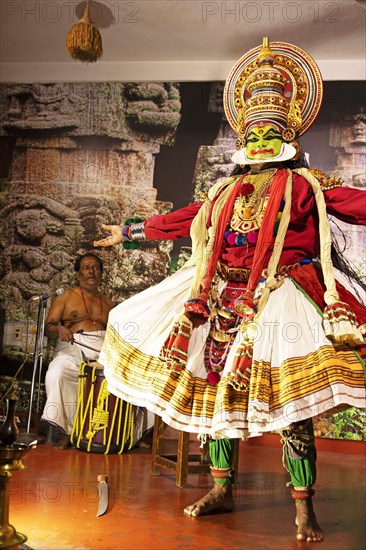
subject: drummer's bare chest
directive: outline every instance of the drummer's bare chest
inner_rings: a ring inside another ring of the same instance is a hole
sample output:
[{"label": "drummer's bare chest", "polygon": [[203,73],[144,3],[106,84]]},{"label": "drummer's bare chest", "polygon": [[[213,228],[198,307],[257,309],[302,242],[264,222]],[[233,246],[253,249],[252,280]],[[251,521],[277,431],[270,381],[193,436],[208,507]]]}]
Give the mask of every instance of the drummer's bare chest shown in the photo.
[{"label": "drummer's bare chest", "polygon": [[104,305],[102,300],[99,296],[93,297],[87,296],[83,299],[78,297],[73,300],[72,304],[66,304],[63,317],[65,320],[69,320],[74,322],[80,320],[87,318],[98,319],[103,319],[106,315]]}]

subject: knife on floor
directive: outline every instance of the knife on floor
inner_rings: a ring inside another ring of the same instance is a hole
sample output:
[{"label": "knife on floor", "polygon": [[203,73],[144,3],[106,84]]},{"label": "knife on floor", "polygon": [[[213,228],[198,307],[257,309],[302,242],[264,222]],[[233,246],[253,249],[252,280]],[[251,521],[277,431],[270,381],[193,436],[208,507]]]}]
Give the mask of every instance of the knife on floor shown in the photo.
[{"label": "knife on floor", "polygon": [[101,516],[107,511],[108,505],[108,477],[105,475],[97,475],[98,487],[98,506],[97,517]]}]

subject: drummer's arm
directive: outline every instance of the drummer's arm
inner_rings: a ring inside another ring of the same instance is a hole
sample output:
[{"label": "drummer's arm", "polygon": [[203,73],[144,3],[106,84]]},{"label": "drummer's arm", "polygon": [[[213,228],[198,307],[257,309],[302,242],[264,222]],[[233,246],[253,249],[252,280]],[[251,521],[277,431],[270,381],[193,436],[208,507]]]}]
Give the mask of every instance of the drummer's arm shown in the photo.
[{"label": "drummer's arm", "polygon": [[45,326],[45,335],[50,338],[57,338],[65,342],[69,342],[73,340],[73,334],[69,328],[60,324],[63,318],[64,310],[67,297],[67,290],[64,296],[57,296],[54,300],[51,305],[46,319]]}]

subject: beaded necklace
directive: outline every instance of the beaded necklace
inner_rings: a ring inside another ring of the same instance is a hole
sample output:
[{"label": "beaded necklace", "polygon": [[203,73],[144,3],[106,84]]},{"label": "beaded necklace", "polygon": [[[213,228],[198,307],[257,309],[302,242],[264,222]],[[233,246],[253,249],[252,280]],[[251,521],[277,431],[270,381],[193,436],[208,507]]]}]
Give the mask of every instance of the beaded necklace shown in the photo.
[{"label": "beaded necklace", "polygon": [[87,319],[94,325],[95,325],[101,322],[102,318],[103,305],[102,298],[103,297],[99,296],[100,304],[100,308],[99,317],[100,318],[96,319],[91,318],[90,314],[87,307],[85,297],[83,291],[84,290],[80,287],[82,297],[85,309],[87,315]]}]

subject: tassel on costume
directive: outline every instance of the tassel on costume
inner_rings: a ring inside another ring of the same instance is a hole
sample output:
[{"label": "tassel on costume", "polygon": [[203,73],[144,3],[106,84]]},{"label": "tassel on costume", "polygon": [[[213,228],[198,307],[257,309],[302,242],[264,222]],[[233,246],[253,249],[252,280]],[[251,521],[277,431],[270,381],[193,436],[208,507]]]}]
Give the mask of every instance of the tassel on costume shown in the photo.
[{"label": "tassel on costume", "polygon": [[183,314],[179,320],[175,323],[162,348],[159,355],[159,359],[166,364],[169,369],[174,371],[179,372],[185,368],[187,362],[188,348],[189,342],[192,332],[193,326],[191,321]]},{"label": "tassel on costume", "polygon": [[[340,345],[344,345],[346,342],[342,340],[342,334],[347,332],[347,326],[352,325],[352,331],[348,331],[349,337],[348,343],[351,341],[362,341],[358,344],[351,344],[349,345],[363,346],[357,349],[361,356],[364,356],[366,352],[366,311],[364,306],[358,302],[355,296],[343,286],[340,282],[336,281],[336,295],[333,299],[333,303],[329,303],[331,301],[328,297],[328,305],[325,302],[324,286],[322,278],[322,272],[316,268],[316,264],[311,263],[294,269],[290,271],[290,277],[299,288],[309,297],[313,300],[318,308],[320,313],[323,313],[323,325],[324,331],[327,336],[335,345],[338,341]],[[338,331],[338,327],[344,322],[346,326],[341,326],[342,331]],[[355,332],[357,336],[357,339],[353,337]],[[337,339],[332,335],[339,335]]]},{"label": "tassel on costume", "polygon": [[238,391],[247,391],[249,387],[250,378],[252,361],[253,353],[253,342],[248,342],[240,345],[234,357],[233,362],[233,371],[229,375],[229,380],[228,384],[233,388]]},{"label": "tassel on costume", "polygon": [[331,258],[331,234],[329,221],[327,215],[325,201],[322,189],[320,183],[311,171],[304,168],[296,169],[296,172],[305,178],[310,184],[314,193],[316,203],[319,217],[320,251],[321,249],[320,259],[326,290],[324,294],[324,300],[326,304],[323,314],[323,326],[326,335],[334,344],[356,346],[364,343],[356,318],[347,303],[341,302],[337,291]]},{"label": "tassel on costume", "polygon": [[248,323],[244,323],[241,327],[241,331],[243,334],[243,342],[239,345],[237,350],[233,359],[232,369],[229,375],[229,380],[228,384],[236,390],[239,391],[247,391],[249,387],[253,354],[253,348],[254,342],[257,332],[257,324],[253,321]]},{"label": "tassel on costume", "polygon": [[338,301],[326,306],[323,313],[323,326],[325,334],[334,344],[338,344],[340,345],[347,344],[351,346],[358,346],[365,343],[357,322],[356,315],[352,312],[347,304],[343,302]]}]

